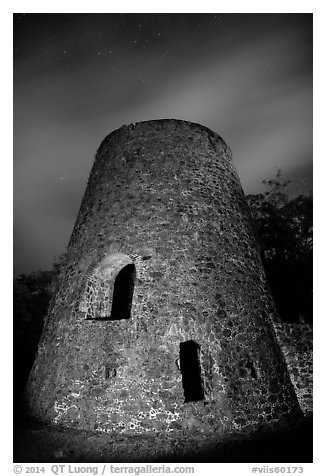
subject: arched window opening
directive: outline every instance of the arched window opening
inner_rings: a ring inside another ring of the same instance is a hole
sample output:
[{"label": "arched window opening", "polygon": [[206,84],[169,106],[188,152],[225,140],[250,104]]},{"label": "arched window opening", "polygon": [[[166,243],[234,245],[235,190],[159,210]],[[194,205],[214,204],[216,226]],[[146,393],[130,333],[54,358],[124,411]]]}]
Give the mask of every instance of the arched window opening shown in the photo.
[{"label": "arched window opening", "polygon": [[100,321],[129,319],[131,315],[132,302],[136,273],[136,269],[129,256],[121,253],[116,253],[107,256],[97,265],[89,276],[86,283],[84,292],[79,305],[79,310],[85,313],[86,320],[91,321]]},{"label": "arched window opening", "polygon": [[204,400],[204,392],[201,372],[200,359],[200,345],[192,340],[184,342],[180,343],[180,369],[182,376],[182,381],[185,399],[185,403],[192,401]]},{"label": "arched window opening", "polygon": [[131,315],[132,300],[133,296],[134,286],[136,271],[134,264],[129,264],[124,267],[121,270],[118,274],[115,280],[114,285],[112,304],[111,314],[110,319],[112,320],[129,319]]}]

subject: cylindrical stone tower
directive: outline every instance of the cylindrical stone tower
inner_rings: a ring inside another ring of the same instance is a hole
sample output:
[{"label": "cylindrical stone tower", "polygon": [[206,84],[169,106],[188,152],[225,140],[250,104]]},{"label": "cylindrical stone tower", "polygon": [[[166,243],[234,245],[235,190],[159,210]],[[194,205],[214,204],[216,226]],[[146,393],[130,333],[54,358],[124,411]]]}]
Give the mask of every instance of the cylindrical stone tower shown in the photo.
[{"label": "cylindrical stone tower", "polygon": [[32,414],[42,420],[79,428],[136,433],[156,431],[198,430],[203,434],[228,432],[262,423],[273,423],[301,413],[271,324],[275,311],[266,283],[258,249],[254,239],[248,206],[233,164],[230,149],[217,134],[200,125],[178,120],[156,120],[123,127],[107,136],[99,148],[68,248],[57,291],[46,320],[37,355],[26,389],[27,401]]}]

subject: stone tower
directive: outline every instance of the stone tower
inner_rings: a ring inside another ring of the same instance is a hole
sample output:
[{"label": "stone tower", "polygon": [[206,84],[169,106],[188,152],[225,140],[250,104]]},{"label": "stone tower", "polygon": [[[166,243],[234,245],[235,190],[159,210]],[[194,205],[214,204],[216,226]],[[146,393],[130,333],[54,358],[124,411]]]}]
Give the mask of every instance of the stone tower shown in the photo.
[{"label": "stone tower", "polygon": [[41,420],[79,428],[136,433],[156,431],[168,432],[193,429],[208,434],[215,431],[228,432],[262,423],[273,423],[298,414],[300,410],[271,322],[275,311],[266,283],[258,249],[253,236],[248,206],[232,161],[230,149],[218,135],[201,125],[178,120],[156,120],[123,127],[107,136],[99,148],[68,248],[57,291],[46,320],[37,355],[27,386],[26,394],[30,412]]}]

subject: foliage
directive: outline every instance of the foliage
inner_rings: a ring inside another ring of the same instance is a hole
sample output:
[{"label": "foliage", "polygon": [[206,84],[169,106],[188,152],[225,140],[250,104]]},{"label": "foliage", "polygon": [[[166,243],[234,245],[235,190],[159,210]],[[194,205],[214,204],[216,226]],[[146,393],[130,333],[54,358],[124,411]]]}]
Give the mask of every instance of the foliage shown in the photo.
[{"label": "foliage", "polygon": [[[262,258],[266,273],[281,319],[288,322],[312,321],[312,196],[298,196],[290,200],[287,192],[287,188],[290,182],[285,180],[279,170],[275,179],[263,181],[267,189],[265,193],[246,196],[252,213],[257,240],[260,243]],[[57,259],[51,271],[41,271],[26,275],[19,275],[14,282],[14,381],[16,390],[21,391],[28,377],[34,359],[47,310],[54,291],[58,275],[65,259],[64,255]]]},{"label": "foliage", "polygon": [[305,196],[301,195],[290,200],[287,192],[287,188],[290,182],[283,179],[281,171],[278,172],[274,180],[263,181],[267,189],[266,193],[246,196],[253,216],[256,236],[261,248],[262,259],[266,273],[281,319],[287,322],[312,322],[312,286],[313,204],[312,195]]},{"label": "foliage", "polygon": [[20,392],[24,386],[33,363],[44,321],[50,301],[53,295],[60,267],[60,263],[58,260],[54,265],[52,270],[48,271],[39,271],[28,275],[26,274],[19,275],[14,281],[13,290],[13,328],[14,350],[13,360],[14,380],[14,390]]}]

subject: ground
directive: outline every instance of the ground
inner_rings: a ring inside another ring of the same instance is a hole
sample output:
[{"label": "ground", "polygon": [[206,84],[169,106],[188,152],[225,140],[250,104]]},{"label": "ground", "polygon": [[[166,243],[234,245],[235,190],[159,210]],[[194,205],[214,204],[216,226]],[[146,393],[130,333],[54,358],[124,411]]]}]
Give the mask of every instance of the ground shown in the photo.
[{"label": "ground", "polygon": [[41,425],[21,418],[14,423],[14,463],[39,463],[62,462],[66,463],[111,462],[165,462],[186,462],[190,463],[201,462],[228,463],[226,462],[279,463],[301,463],[312,462],[312,417],[308,416],[292,424],[275,431],[262,430],[250,436],[240,435],[227,438],[222,441],[220,436],[209,442],[200,434],[183,433],[177,437],[170,435],[155,435],[133,436],[113,435]]}]

